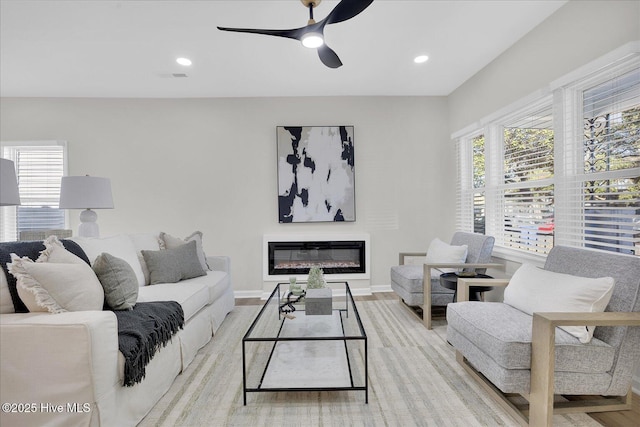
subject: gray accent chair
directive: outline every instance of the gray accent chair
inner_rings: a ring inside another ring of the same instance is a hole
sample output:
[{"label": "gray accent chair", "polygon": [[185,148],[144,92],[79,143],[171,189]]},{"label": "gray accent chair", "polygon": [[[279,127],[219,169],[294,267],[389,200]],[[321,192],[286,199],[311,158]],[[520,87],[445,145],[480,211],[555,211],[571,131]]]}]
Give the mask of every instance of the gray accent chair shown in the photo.
[{"label": "gray accent chair", "polygon": [[[480,279],[462,279],[458,281],[458,302],[447,306],[447,339],[456,348],[457,360],[498,402],[524,425],[547,426],[552,425],[552,415],[573,412],[598,412],[631,409],[631,384],[634,371],[640,362],[640,257],[629,256],[584,249],[556,246],[548,253],[544,270],[584,277],[613,277],[615,281],[613,295],[604,313],[535,313],[531,316],[506,304],[498,302],[468,302],[469,286],[485,283]],[[587,344],[583,344],[575,337],[556,326],[596,326],[593,339]],[[598,395],[588,400],[554,402],[554,395]],[[522,396],[530,403],[522,405],[514,403],[512,392]],[[491,285],[509,285],[507,280],[487,279]]]},{"label": "gray accent chair", "polygon": [[[390,272],[392,289],[404,304],[412,308],[412,312],[416,313],[416,308],[421,307],[423,323],[427,329],[431,329],[431,322],[432,318],[431,311],[431,306],[445,306],[453,301],[455,291],[442,287],[439,280],[439,274],[431,274],[431,269],[444,268],[454,268],[483,273],[490,267],[502,267],[502,265],[490,263],[495,239],[491,236],[465,232],[454,232],[450,244],[455,246],[468,245],[468,251],[465,263],[461,264],[423,264],[417,265],[405,264],[405,258],[409,257],[426,256],[426,253],[418,252],[400,252],[399,257],[399,265],[392,267]],[[423,277],[432,277],[432,280],[423,280]]]}]

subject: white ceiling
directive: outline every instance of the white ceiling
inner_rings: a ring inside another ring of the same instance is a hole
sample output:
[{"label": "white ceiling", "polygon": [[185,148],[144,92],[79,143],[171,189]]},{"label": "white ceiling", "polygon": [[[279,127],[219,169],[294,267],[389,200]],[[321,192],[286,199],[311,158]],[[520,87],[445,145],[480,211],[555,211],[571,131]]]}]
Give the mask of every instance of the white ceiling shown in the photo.
[{"label": "white ceiling", "polygon": [[[315,51],[304,47],[295,40],[251,34],[221,32],[215,26],[280,29],[296,28],[306,25],[308,12],[298,0],[168,1],[49,1],[1,0],[0,8],[0,95],[8,97],[228,97],[269,96],[410,95],[436,96],[449,94],[564,4],[566,0],[430,1],[375,0],[371,6],[353,19],[325,27],[325,39],[345,64],[339,69],[329,69],[320,62]],[[315,10],[316,21],[322,19],[339,2],[324,0]],[[178,56],[190,57],[194,64],[187,69],[174,63]],[[413,57],[425,53],[431,58],[424,65],[413,64]],[[187,78],[173,78],[172,73],[187,73]]]}]

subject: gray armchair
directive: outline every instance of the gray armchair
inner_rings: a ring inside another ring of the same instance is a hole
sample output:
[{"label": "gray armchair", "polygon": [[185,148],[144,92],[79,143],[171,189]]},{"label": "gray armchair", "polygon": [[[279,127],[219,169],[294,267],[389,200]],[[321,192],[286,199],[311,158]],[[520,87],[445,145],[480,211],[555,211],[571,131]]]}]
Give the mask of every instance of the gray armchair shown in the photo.
[{"label": "gray armchair", "polygon": [[[421,307],[423,323],[427,329],[431,329],[432,316],[431,311],[431,306],[445,306],[449,303],[453,302],[454,290],[448,289],[440,285],[439,274],[431,274],[432,269],[447,268],[473,270],[477,273],[484,273],[487,267],[502,267],[502,265],[490,263],[495,238],[488,236],[465,232],[457,232],[452,236],[451,245],[468,245],[467,257],[465,263],[457,264],[423,264],[417,265],[405,264],[405,257],[425,256],[427,253],[409,252],[400,252],[399,257],[400,265],[392,267],[390,272],[392,289],[399,297],[402,302],[412,308],[412,312],[416,312],[415,308]],[[423,280],[424,277],[431,277],[431,280]]]},{"label": "gray armchair", "polygon": [[[615,281],[613,293],[604,313],[585,313],[535,312],[532,316],[504,303],[466,302],[469,286],[480,284],[481,279],[466,279],[458,281],[458,302],[447,306],[447,339],[456,348],[457,360],[503,407],[524,424],[535,426],[550,426],[553,413],[618,411],[631,408],[631,386],[633,373],[640,363],[640,257],[628,256],[583,249],[555,246],[548,255],[544,270],[588,278],[613,277]],[[592,341],[585,344],[556,326],[596,326]],[[554,395],[598,395],[596,399],[554,403]],[[525,397],[529,405],[517,405],[512,398],[514,393]],[[509,285],[505,280],[491,280],[492,285]]]}]

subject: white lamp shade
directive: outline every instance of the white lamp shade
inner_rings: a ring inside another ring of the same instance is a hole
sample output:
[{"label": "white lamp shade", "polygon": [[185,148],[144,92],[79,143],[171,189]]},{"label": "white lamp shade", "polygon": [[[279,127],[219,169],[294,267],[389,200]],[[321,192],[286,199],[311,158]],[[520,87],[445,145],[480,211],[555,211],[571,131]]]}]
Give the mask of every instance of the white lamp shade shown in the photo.
[{"label": "white lamp shade", "polygon": [[8,159],[0,158],[0,206],[7,206],[20,205],[19,189],[18,186],[14,162]]},{"label": "white lamp shade", "polygon": [[62,178],[59,208],[64,209],[113,209],[114,207],[111,189],[110,179],[106,178],[89,176],[67,176]]}]

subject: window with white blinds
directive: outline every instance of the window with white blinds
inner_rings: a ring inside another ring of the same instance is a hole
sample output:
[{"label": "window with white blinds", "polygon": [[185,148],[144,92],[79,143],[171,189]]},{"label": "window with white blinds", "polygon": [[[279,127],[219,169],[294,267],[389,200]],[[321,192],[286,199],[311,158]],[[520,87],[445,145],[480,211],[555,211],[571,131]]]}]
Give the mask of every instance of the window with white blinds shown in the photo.
[{"label": "window with white blinds", "polygon": [[567,148],[581,153],[575,175],[567,174],[566,181],[567,193],[581,202],[577,207],[567,207],[567,225],[562,234],[562,241],[568,244],[635,255],[640,255],[640,65],[637,61],[629,66],[623,66],[613,72],[614,76],[606,79],[593,78],[569,88],[579,101],[575,109],[581,112],[582,132],[575,132],[575,136],[567,141]]},{"label": "window with white blinds", "polygon": [[58,209],[61,179],[65,172],[66,143],[58,141],[42,141],[36,142],[2,143],[2,157],[13,160],[15,164],[21,202],[20,206],[2,208],[0,223],[0,241],[12,241],[17,240],[20,232],[30,230],[65,229],[65,210]]},{"label": "window with white blinds", "polygon": [[[592,66],[579,78],[577,72],[549,91],[549,95],[527,102],[527,106],[497,114],[457,137],[459,210],[457,214],[459,229],[483,233],[496,237],[496,249],[506,254],[546,255],[555,244],[640,255],[640,53],[635,51],[605,65]],[[481,174],[479,166],[481,157],[484,169]],[[482,139],[482,151],[478,144],[479,134]],[[477,227],[481,220],[484,227]]]},{"label": "window with white blinds", "polygon": [[486,173],[485,150],[485,139],[484,135],[478,135],[471,140],[471,147],[473,155],[473,165],[472,169],[473,175],[473,230],[475,233],[484,234],[486,222],[485,211],[485,205],[486,201],[485,192]]},{"label": "window with white blinds", "polygon": [[485,183],[485,168],[484,135],[478,135],[474,137],[459,141],[457,145],[457,164],[458,177],[457,184],[457,228],[461,230],[472,230],[477,233],[484,234],[485,230],[485,195],[484,191]]},{"label": "window with white blinds", "polygon": [[493,231],[498,243],[505,247],[536,253],[547,254],[553,245],[554,211],[554,138],[551,100],[547,99],[540,107],[518,114],[501,125],[502,129],[502,182],[498,188],[498,199],[502,206],[500,218],[502,224],[500,228]]}]

